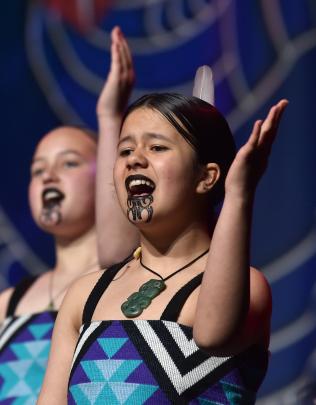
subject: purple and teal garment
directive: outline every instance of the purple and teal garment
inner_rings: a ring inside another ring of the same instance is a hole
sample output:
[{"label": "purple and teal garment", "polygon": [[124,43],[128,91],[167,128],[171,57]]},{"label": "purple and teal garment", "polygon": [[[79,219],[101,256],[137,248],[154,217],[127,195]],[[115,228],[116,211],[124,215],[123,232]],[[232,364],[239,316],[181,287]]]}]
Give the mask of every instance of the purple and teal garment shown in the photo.
[{"label": "purple and teal garment", "polygon": [[201,283],[202,273],[196,277],[178,291],[167,306],[159,320],[91,321],[96,304],[121,266],[114,266],[103,274],[87,300],[83,315],[83,323],[74,356],[69,382],[68,403],[73,404],[99,405],[104,404],[153,404],[182,404],[220,405],[225,404],[254,404],[257,391],[266,373],[268,361],[268,351],[259,346],[254,346],[237,355],[230,357],[220,357],[210,356],[199,349],[193,340],[192,329],[176,322],[182,307],[188,296]]},{"label": "purple and teal garment", "polygon": [[22,284],[17,287],[12,295],[8,308],[6,317],[1,326],[0,333],[0,404],[29,405],[35,404],[42,384],[47,364],[51,342],[52,332],[57,313],[56,311],[45,311],[40,313],[17,316],[14,315],[15,309],[19,301],[31,283],[30,279],[28,282]]}]

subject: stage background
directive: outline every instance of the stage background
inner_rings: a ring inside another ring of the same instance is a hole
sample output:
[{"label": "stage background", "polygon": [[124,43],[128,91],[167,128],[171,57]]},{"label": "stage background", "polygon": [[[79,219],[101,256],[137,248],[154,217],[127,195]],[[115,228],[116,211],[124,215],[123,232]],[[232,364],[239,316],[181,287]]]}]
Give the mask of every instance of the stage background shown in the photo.
[{"label": "stage background", "polygon": [[316,4],[314,0],[234,0],[124,0],[111,2],[104,0],[41,0],[35,1],[11,0],[2,2],[0,17],[0,110],[1,116],[0,157],[0,282],[1,288],[15,284],[27,274],[38,274],[53,264],[54,258],[51,239],[36,228],[31,218],[27,200],[30,162],[36,143],[49,130],[61,124],[83,124],[96,129],[95,108],[96,100],[109,66],[109,32],[114,25],[119,24],[128,37],[134,56],[137,79],[133,99],[146,92],[169,90],[191,95],[194,74],[198,66],[208,63],[213,69],[216,86],[216,105],[226,116],[235,134],[238,146],[244,142],[255,119],[264,117],[271,104],[284,97],[290,101],[280,128],[266,176],[260,184],[256,199],[252,248],[252,264],[262,269],[271,283],[273,294],[273,309],[270,368],[260,393],[259,404],[297,404],[297,391],[306,383],[306,376],[315,374],[316,320],[315,312],[316,248],[315,219],[316,193],[315,176],[316,172],[315,101],[316,77]]}]

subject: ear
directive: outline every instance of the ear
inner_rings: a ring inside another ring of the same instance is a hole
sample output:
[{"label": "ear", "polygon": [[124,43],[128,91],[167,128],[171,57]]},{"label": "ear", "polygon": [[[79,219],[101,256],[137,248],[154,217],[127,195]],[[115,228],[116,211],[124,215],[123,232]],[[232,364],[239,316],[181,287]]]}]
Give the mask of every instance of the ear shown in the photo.
[{"label": "ear", "polygon": [[207,165],[203,166],[202,171],[201,177],[198,183],[196,188],[196,192],[199,194],[204,194],[210,191],[214,186],[220,177],[220,168],[218,164],[214,163],[208,163]]}]

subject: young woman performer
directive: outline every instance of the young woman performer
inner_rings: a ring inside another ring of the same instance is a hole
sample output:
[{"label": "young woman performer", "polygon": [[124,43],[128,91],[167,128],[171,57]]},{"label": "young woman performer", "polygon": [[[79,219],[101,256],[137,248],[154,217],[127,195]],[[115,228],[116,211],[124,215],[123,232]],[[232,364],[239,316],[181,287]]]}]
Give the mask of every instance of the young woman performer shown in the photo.
[{"label": "young woman performer", "polygon": [[94,271],[98,269],[97,261],[94,207],[95,194],[96,140],[92,134],[85,130],[72,127],[61,127],[48,133],[39,143],[35,151],[31,167],[31,179],[29,187],[29,199],[33,217],[39,227],[54,236],[56,249],[56,264],[52,270],[38,277],[25,280],[15,288],[6,289],[0,296],[0,311],[2,326],[0,337],[0,402],[5,400],[18,401],[25,403],[35,403],[45,371],[53,326],[59,306],[67,289],[74,279],[89,271]]},{"label": "young woman performer", "polygon": [[[39,277],[25,280],[15,288],[6,289],[0,296],[0,396],[0,402],[5,401],[27,404],[35,403],[40,389],[47,363],[53,327],[57,313],[67,289],[74,280],[84,274],[98,269],[97,249],[95,227],[95,209],[96,135],[87,129],[72,127],[62,127],[48,133],[39,143],[35,151],[31,167],[31,178],[29,190],[29,198],[33,217],[40,228],[54,236],[56,251],[56,263],[53,269]],[[127,100],[133,83],[133,75],[117,80],[118,71],[112,73],[111,91]],[[111,265],[127,256],[121,256],[121,240],[111,238],[103,241],[108,248],[109,255],[102,251],[102,260]],[[111,156],[116,155],[116,143],[107,146]],[[104,117],[101,113],[100,126],[102,130],[108,125],[111,129],[111,122],[104,124]],[[129,252],[135,244],[131,239]],[[114,210],[120,210],[119,206],[113,206]],[[113,211],[112,219],[117,214]]]},{"label": "young woman performer", "polygon": [[[40,228],[54,236],[56,249],[56,263],[53,269],[42,276],[24,281],[14,289],[10,288],[0,295],[0,322],[2,326],[0,334],[0,402],[5,401],[27,404],[35,403],[42,383],[47,363],[53,326],[57,313],[67,289],[74,280],[84,274],[98,269],[97,247],[95,228],[95,208],[96,136],[87,130],[73,127],[62,127],[48,133],[37,146],[31,166],[31,179],[29,189],[29,198],[33,217]],[[133,75],[120,79],[120,87],[116,78],[117,72],[112,72],[112,83],[108,86],[115,97],[127,100],[133,83]],[[108,249],[112,259],[102,252],[108,264],[122,260],[120,241],[112,237],[109,231]],[[109,116],[105,125],[111,126],[111,116]],[[116,152],[116,144],[111,151],[113,156]],[[118,35],[117,28],[113,32],[114,37]],[[123,101],[118,108],[125,108]]]},{"label": "young woman performer", "polygon": [[[273,106],[264,121],[257,121],[247,142],[236,155],[233,138],[225,120],[215,108],[200,99],[172,94],[156,94],[143,97],[129,108],[124,118],[120,134],[114,174],[117,197],[126,217],[140,232],[141,251],[104,272],[87,275],[73,285],[68,292],[58,316],[48,368],[38,404],[62,404],[69,403],[135,404],[254,403],[256,392],[265,374],[267,366],[271,305],[270,289],[262,274],[249,266],[249,245],[252,210],[256,187],[264,171],[283,111],[287,104],[286,99]],[[118,45],[114,50],[112,66],[123,71],[130,64]],[[220,215],[215,224],[214,207],[226,192]],[[119,125],[113,125],[112,130],[119,130]]]}]

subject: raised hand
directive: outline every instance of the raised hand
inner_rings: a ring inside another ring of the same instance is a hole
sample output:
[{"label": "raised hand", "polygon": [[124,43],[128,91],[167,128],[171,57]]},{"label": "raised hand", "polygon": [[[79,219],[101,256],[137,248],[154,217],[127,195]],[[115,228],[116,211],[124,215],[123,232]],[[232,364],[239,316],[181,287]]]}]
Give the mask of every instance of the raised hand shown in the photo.
[{"label": "raised hand", "polygon": [[99,97],[97,105],[97,114],[99,118],[108,117],[112,118],[117,117],[121,117],[127,105],[130,94],[134,83],[135,77],[132,58],[130,50],[126,40],[120,28],[116,26],[112,31],[111,36],[111,64],[109,74]]},{"label": "raised hand", "polygon": [[131,52],[124,36],[119,27],[115,27],[111,34],[111,67],[97,104],[97,113],[99,132],[97,166],[96,218],[98,251],[99,263],[104,268],[121,261],[129,255],[138,244],[139,240],[138,230],[128,221],[117,200],[113,180],[113,169],[117,154],[117,148],[122,120],[135,79]]},{"label": "raised hand", "polygon": [[284,110],[288,104],[287,100],[283,99],[271,108],[265,120],[257,120],[254,125],[252,132],[246,144],[241,147],[236,156],[228,172],[225,184],[225,189],[226,195],[232,195],[242,197],[253,196],[257,185],[267,166],[270,153],[273,143],[276,137],[279,124]]}]

